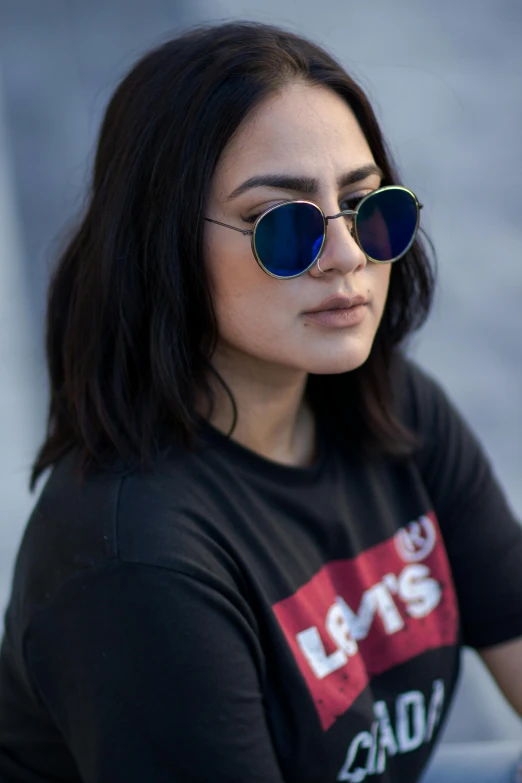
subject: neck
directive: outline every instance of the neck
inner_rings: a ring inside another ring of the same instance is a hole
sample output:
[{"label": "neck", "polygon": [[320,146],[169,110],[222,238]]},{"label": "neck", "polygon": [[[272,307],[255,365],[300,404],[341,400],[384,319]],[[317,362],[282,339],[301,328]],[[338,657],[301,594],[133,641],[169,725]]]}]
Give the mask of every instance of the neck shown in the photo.
[{"label": "neck", "polygon": [[[235,441],[266,458],[286,465],[305,466],[312,464],[315,456],[315,425],[312,412],[304,398],[307,372],[286,367],[275,366],[250,356],[237,357],[237,353],[220,345],[212,358],[212,365],[230,389],[237,407],[237,423],[231,437]],[[211,375],[210,380],[215,400],[214,410],[208,421],[223,433],[228,433],[233,421],[233,410],[231,402],[222,385]],[[204,405],[198,405],[200,412],[204,414]]]}]

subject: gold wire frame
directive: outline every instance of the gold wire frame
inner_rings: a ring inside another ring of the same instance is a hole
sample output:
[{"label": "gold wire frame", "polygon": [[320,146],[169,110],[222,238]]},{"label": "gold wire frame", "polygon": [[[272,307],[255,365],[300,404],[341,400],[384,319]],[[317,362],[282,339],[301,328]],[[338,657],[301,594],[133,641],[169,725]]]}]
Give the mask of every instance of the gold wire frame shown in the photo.
[{"label": "gold wire frame", "polygon": [[[357,244],[369,261],[376,264],[384,264],[393,263],[402,257],[408,252],[416,238],[420,219],[420,210],[424,207],[419,202],[415,194],[410,190],[402,186],[393,185],[379,188],[364,196],[358,204],[357,210],[344,210],[335,215],[327,216],[319,206],[313,202],[306,200],[296,200],[280,202],[270,207],[258,216],[252,229],[242,229],[208,218],[204,220],[232,229],[246,236],[251,235],[251,247],[255,260],[265,273],[276,279],[286,280],[296,278],[304,274],[319,261],[326,241],[328,220],[335,219],[341,217],[354,216],[353,225],[351,233]],[[288,204],[307,204],[319,211],[323,220],[323,239],[317,255],[307,267],[294,275],[278,275],[273,273],[264,265],[257,252],[255,242],[256,232],[260,221],[272,211]],[[400,255],[385,261],[375,259],[366,253],[361,245],[357,229],[357,214],[365,202],[380,193],[391,190],[397,190],[408,193],[413,199],[416,207],[416,224],[410,242]]]}]

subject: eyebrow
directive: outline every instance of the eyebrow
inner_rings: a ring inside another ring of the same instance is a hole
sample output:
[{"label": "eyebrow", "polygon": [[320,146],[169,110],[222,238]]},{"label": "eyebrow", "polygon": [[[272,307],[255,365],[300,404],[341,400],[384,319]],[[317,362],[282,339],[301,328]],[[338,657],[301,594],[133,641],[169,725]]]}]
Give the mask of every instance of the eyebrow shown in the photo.
[{"label": "eyebrow", "polygon": [[[297,192],[309,195],[317,195],[319,188],[318,180],[310,177],[285,174],[265,174],[251,177],[233,190],[225,201],[229,201],[251,189],[259,187],[268,187]],[[339,189],[363,180],[372,175],[377,175],[382,179],[384,175],[381,169],[376,164],[367,164],[342,174],[337,182]]]}]

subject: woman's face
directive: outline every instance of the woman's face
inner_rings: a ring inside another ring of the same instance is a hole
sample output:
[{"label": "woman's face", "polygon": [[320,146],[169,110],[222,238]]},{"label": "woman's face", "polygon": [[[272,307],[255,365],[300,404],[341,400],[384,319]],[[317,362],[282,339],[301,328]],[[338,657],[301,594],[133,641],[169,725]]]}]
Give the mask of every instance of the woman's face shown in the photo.
[{"label": "woman's face", "polygon": [[[272,365],[318,374],[348,372],[367,360],[383,311],[389,285],[390,265],[369,262],[350,234],[346,221],[341,218],[329,221],[326,241],[320,261],[321,272],[316,265],[299,277],[287,280],[273,279],[260,268],[252,254],[250,237],[205,221],[205,254],[219,330],[218,351],[230,359],[253,358]],[[361,197],[380,186],[380,175],[367,142],[351,109],[334,93],[322,87],[294,84],[269,99],[252,114],[226,147],[215,171],[205,216],[244,229],[252,229],[252,222],[245,221],[280,201],[306,199],[318,204],[326,215],[334,215],[342,209],[353,208],[353,200]],[[339,295],[364,297],[365,304],[350,313],[310,314],[326,300]],[[267,175],[304,180],[300,189],[268,185],[250,187],[234,197],[233,192],[251,178]],[[342,184],[356,170],[362,170],[351,184]]]}]

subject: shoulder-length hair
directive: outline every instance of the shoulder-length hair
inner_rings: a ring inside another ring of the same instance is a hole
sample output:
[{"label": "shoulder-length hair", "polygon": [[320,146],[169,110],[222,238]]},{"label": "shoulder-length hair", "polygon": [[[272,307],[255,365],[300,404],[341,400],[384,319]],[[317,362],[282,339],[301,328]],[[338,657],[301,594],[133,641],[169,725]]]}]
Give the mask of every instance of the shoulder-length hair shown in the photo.
[{"label": "shoulder-length hair", "polygon": [[[218,332],[203,255],[203,220],[209,184],[221,153],[242,122],[267,97],[296,79],[332,89],[352,108],[384,177],[383,186],[399,183],[367,96],[337,61],[317,45],[290,32],[266,24],[240,22],[195,28],[147,53],[119,85],[108,106],[100,132],[86,211],[52,275],[48,298],[46,347],[51,389],[47,432],[32,469],[31,488],[41,473],[74,447],[80,449],[83,466],[119,459],[150,466],[157,451],[175,440],[190,449],[198,419],[193,403],[203,389],[211,406],[210,363]],[[410,449],[413,441],[394,413],[390,369],[395,347],[425,320],[432,298],[433,274],[420,239],[392,269],[387,303],[368,361],[352,372],[334,376],[311,376],[308,385],[310,397],[325,401],[353,443],[396,456]]]}]

